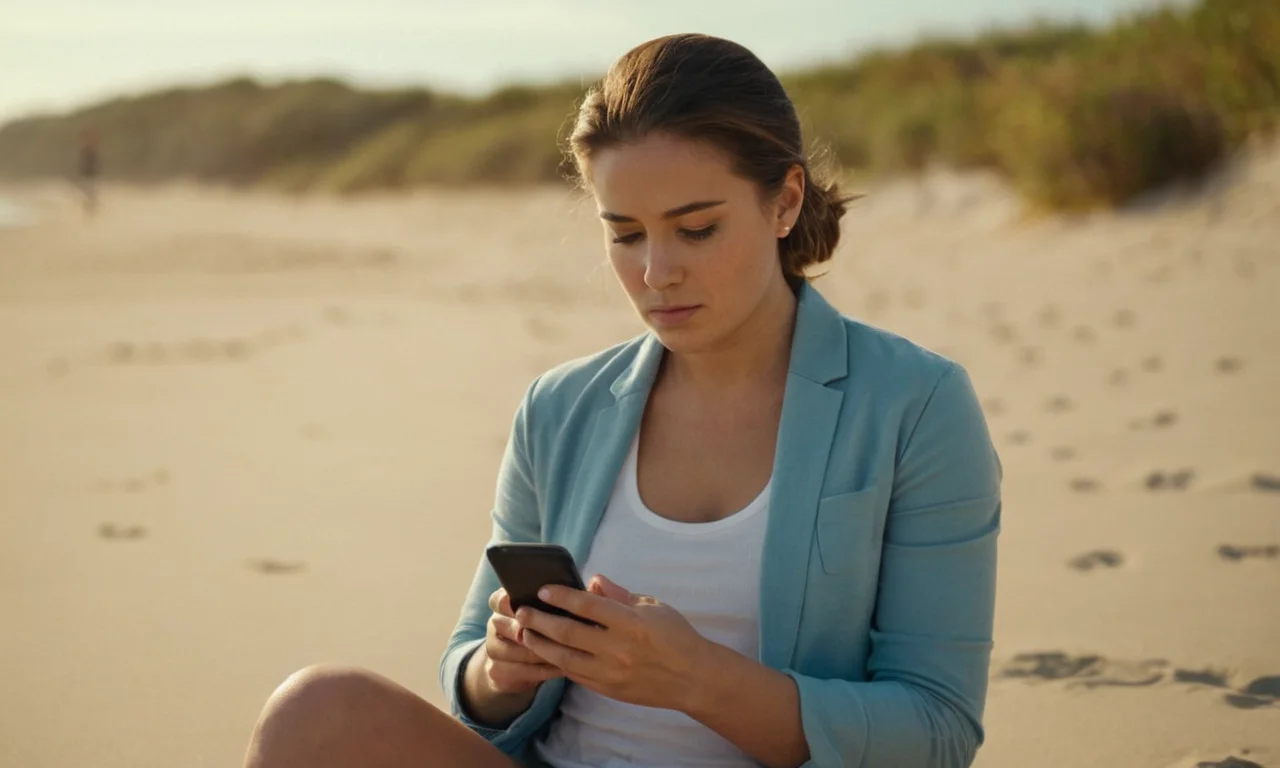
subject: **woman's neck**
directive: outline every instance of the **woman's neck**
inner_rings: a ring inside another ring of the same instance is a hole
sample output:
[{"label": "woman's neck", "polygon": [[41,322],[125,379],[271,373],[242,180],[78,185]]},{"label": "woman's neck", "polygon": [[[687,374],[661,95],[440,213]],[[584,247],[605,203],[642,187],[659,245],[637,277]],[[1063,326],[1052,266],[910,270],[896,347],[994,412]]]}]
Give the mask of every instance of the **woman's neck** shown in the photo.
[{"label": "woman's neck", "polygon": [[697,391],[729,394],[736,390],[757,389],[762,385],[785,385],[796,312],[797,298],[788,284],[781,280],[768,293],[754,313],[726,339],[713,348],[694,353],[669,353],[665,362],[663,376],[671,383],[690,387]]}]

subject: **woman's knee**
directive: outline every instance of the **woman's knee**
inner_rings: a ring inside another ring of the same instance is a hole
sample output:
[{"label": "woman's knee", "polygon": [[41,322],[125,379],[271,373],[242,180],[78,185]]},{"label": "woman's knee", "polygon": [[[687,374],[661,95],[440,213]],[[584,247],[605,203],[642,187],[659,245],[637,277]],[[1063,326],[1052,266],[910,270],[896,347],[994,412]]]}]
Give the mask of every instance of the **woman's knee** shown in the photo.
[{"label": "woman's knee", "polygon": [[254,735],[254,743],[258,749],[306,749],[331,745],[347,736],[354,736],[368,723],[396,708],[407,692],[385,678],[363,669],[334,665],[314,665],[293,673],[272,693],[262,711]]}]

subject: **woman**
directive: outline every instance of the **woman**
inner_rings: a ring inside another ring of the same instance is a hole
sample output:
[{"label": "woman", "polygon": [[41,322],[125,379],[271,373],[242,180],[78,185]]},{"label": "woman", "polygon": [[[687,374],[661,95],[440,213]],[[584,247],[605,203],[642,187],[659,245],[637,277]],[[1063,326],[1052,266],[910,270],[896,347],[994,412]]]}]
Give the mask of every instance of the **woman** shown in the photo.
[{"label": "woman", "polygon": [[310,668],[287,681],[267,705],[249,750],[250,766],[557,766],[966,766],[979,746],[991,643],[1000,469],[972,388],[961,367],[897,337],[842,317],[807,283],[804,270],[831,257],[846,199],[808,167],[796,112],[775,76],[742,46],[697,34],[651,40],[623,56],[583,103],[569,143],[582,180],[598,204],[612,267],[650,332],[637,339],[539,376],[519,407],[498,480],[492,542],[543,541],[564,544],[591,577],[588,592],[553,588],[543,599],[602,625],[594,627],[525,608],[516,616],[483,557],[442,663],[441,678],[452,713],[446,714],[385,679],[357,670]]}]

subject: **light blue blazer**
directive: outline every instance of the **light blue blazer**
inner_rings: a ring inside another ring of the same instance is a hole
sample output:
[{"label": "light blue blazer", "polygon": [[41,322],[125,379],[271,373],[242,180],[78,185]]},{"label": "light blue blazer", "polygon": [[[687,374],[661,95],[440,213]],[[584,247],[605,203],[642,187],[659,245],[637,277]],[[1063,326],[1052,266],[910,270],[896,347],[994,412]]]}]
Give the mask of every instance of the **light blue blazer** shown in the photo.
[{"label": "light blue blazer", "polygon": [[[759,662],[795,679],[811,766],[957,768],[970,765],[980,744],[992,640],[1001,468],[969,378],[961,367],[904,339],[841,316],[813,287],[801,286],[778,439],[760,584]],[[648,334],[595,355],[559,366],[535,380],[518,409],[498,477],[491,542],[558,542],[583,563],[647,401],[665,348]],[[499,584],[483,556],[441,663],[440,680],[453,714],[503,751],[517,757],[550,725],[564,691],[564,679],[543,683],[530,708],[505,729],[489,729],[471,721],[459,707],[460,673],[468,656],[483,643],[490,611],[486,601]]]}]

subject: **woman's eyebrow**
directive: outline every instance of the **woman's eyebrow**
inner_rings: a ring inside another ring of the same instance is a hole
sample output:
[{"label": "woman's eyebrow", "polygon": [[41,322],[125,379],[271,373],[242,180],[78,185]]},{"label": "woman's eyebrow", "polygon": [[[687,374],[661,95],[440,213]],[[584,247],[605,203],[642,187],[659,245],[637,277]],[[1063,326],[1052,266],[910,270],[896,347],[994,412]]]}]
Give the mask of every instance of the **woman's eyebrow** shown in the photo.
[{"label": "woman's eyebrow", "polygon": [[[722,205],[726,202],[721,200],[719,201],[696,201],[668,210],[662,214],[662,219],[673,219],[691,213]],[[605,220],[617,223],[634,223],[636,219],[620,214],[605,211],[600,213],[600,217]]]}]

